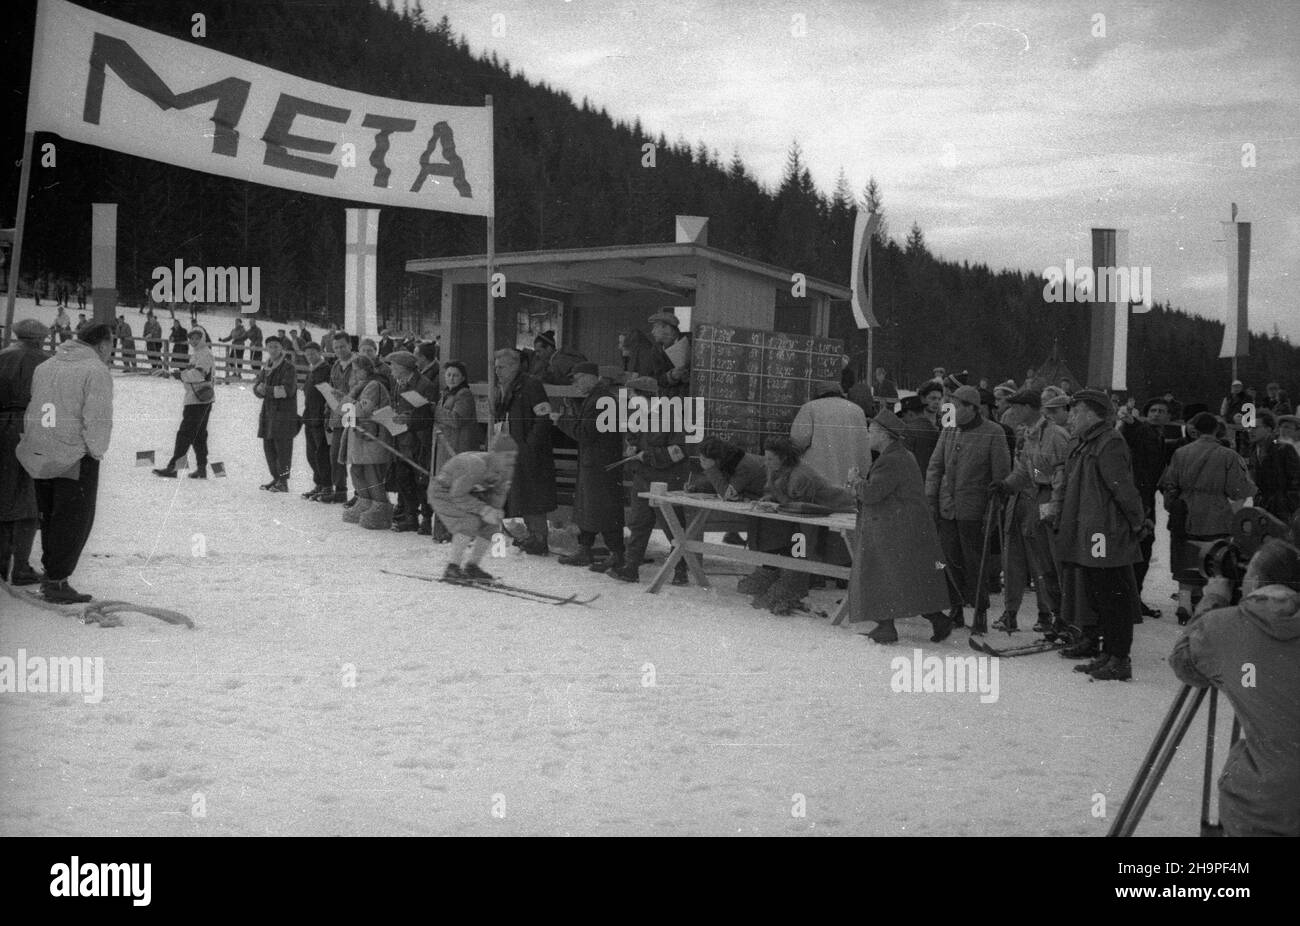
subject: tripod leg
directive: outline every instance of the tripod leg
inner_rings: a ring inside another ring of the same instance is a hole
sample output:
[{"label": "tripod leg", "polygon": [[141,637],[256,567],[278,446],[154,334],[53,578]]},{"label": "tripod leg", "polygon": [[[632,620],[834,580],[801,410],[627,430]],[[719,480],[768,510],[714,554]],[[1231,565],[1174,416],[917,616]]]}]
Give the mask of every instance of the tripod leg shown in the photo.
[{"label": "tripod leg", "polygon": [[1188,699],[1194,689],[1185,684],[1168,711],[1111,826],[1108,836],[1116,837],[1132,835],[1185,734],[1206,693],[1206,689],[1200,689],[1189,705]]},{"label": "tripod leg", "polygon": [[1212,688],[1209,693],[1209,703],[1207,717],[1207,729],[1200,826],[1201,837],[1222,835],[1221,825],[1211,823],[1209,819],[1212,790],[1213,762],[1214,756],[1218,690]]}]

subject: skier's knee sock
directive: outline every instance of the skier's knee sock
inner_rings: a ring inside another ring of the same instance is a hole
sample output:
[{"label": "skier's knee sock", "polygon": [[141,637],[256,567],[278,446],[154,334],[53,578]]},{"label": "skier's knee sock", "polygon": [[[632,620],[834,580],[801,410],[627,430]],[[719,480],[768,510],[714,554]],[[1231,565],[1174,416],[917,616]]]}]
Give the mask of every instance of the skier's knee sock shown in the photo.
[{"label": "skier's knee sock", "polygon": [[469,535],[458,534],[453,537],[450,546],[450,562],[459,566],[463,564],[464,559],[466,552],[470,545],[471,539]]},{"label": "skier's knee sock", "polygon": [[491,540],[481,537],[477,537],[473,542],[466,565],[473,565],[477,566],[487,552],[491,544]]}]

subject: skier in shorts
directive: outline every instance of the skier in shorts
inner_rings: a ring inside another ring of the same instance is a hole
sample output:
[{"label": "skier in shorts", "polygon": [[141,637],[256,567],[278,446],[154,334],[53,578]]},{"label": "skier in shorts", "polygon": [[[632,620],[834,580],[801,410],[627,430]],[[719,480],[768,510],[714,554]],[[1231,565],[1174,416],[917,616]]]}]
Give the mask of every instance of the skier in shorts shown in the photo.
[{"label": "skier in shorts", "polygon": [[501,435],[493,442],[491,452],[463,452],[452,457],[429,483],[428,500],[436,516],[453,535],[450,547],[451,559],[443,575],[444,580],[490,583],[494,578],[478,565],[495,536],[502,531],[503,510],[509,490],[517,454],[517,443],[507,435]]}]

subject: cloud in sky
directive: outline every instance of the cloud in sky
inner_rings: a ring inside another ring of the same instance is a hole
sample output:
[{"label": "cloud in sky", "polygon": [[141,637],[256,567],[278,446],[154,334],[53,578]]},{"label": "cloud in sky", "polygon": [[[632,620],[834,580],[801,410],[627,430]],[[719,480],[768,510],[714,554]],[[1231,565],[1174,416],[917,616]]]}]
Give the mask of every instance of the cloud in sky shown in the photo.
[{"label": "cloud in sky", "polygon": [[[1252,328],[1300,337],[1295,290],[1300,274],[1300,4],[1278,0],[1170,4],[867,2],[856,0],[643,3],[545,0],[502,0],[473,10],[451,1],[425,5],[431,19],[445,14],[476,51],[490,48],[528,74],[658,134],[706,143],[727,158],[737,150],[755,175],[772,186],[778,182],[791,140],[798,139],[816,183],[827,192],[842,167],[856,191],[873,175],[881,185],[892,232],[899,237],[916,220],[933,251],[947,258],[1032,270],[1088,259],[1090,226],[1124,227],[1130,230],[1130,261],[1151,264],[1156,297],[1198,314],[1221,317],[1224,300],[1222,227],[1232,201],[1254,225],[1251,274]],[[1254,145],[1257,166],[1243,167],[1243,145]]]}]

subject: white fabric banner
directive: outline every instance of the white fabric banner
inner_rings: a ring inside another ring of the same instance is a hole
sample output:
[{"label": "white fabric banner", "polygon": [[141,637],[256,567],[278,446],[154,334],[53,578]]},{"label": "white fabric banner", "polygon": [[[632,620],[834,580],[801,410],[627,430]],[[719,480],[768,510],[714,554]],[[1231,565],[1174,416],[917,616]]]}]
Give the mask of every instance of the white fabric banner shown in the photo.
[{"label": "white fabric banner", "polygon": [[39,0],[26,130],[52,132],[68,139],[196,170],[308,193],[370,203],[487,216],[494,214],[490,108],[423,104],[361,94],[302,79],[113,19],[60,0]]},{"label": "white fabric banner", "polygon": [[[858,210],[855,219],[851,276],[851,305],[857,327],[861,329],[881,327],[873,312],[873,298],[874,282],[871,278],[873,269],[871,258],[870,244],[879,226],[880,215]],[[862,287],[865,280],[865,294]],[[866,272],[864,281],[864,264]]]}]

